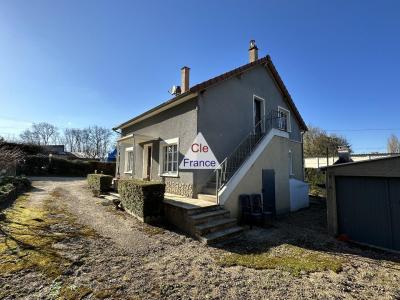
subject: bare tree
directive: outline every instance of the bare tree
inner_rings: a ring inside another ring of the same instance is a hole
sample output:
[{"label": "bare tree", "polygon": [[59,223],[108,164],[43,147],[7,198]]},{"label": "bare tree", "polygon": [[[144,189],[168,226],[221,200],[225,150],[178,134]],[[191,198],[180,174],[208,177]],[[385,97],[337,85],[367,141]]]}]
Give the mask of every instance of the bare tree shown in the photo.
[{"label": "bare tree", "polygon": [[34,123],[32,126],[32,131],[36,133],[39,136],[41,145],[48,145],[50,141],[55,139],[56,137],[57,139],[58,131],[57,127],[51,124],[44,122],[40,122],[42,123]]},{"label": "bare tree", "polygon": [[31,129],[26,130],[19,136],[24,143],[40,145],[48,145],[51,141],[54,142],[61,141],[65,146],[65,148],[71,152],[83,152],[88,158],[105,158],[108,152],[111,148],[113,144],[113,135],[110,129],[94,125],[83,129],[73,128],[68,128],[64,130],[62,136],[59,136],[57,127],[48,123],[41,123],[33,124]]},{"label": "bare tree", "polygon": [[20,136],[21,140],[26,143],[31,144],[44,145],[48,145],[51,141],[56,142],[59,136],[57,127],[51,124],[44,122],[34,123],[30,129],[26,129]]},{"label": "bare tree", "polygon": [[400,142],[397,136],[393,134],[390,134],[392,135],[388,138],[387,145],[387,149],[388,153],[400,153]]},{"label": "bare tree", "polygon": [[112,144],[111,140],[112,134],[110,130],[96,125],[84,129],[82,132],[82,138],[84,142],[83,145],[83,152],[87,155],[92,158],[105,158]]},{"label": "bare tree", "polygon": [[75,141],[73,131],[73,129],[67,128],[64,130],[63,143],[65,145],[65,149],[69,149],[70,152],[75,152]]},{"label": "bare tree", "polygon": [[27,129],[21,133],[20,135],[21,141],[27,144],[33,144],[40,145],[40,140],[38,135],[29,129]]}]

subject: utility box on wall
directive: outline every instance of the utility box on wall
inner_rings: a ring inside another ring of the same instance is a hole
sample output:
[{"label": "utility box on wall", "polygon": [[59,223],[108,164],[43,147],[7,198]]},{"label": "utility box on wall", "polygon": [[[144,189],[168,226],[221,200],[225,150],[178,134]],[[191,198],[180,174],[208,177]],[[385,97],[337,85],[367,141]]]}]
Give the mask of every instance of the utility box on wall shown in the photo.
[{"label": "utility box on wall", "polygon": [[292,178],[289,180],[290,190],[290,209],[292,212],[309,206],[309,184],[299,180]]}]

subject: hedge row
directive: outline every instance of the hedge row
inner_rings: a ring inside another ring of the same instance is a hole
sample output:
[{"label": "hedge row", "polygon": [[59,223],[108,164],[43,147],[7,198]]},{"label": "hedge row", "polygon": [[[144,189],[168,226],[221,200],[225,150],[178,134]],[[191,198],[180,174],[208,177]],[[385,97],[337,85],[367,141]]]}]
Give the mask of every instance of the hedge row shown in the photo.
[{"label": "hedge row", "polygon": [[111,187],[113,176],[101,174],[88,174],[87,177],[88,184],[90,189],[92,190],[93,194],[97,196],[102,193],[107,192],[111,189]]},{"label": "hedge row", "polygon": [[118,190],[121,202],[124,209],[146,223],[156,220],[162,216],[162,211],[165,188],[165,184],[157,182],[137,180],[133,179],[122,179],[118,181]]},{"label": "hedge row", "polygon": [[97,170],[97,172],[109,175],[115,175],[115,163],[110,163],[95,161],[69,160],[54,157],[50,160],[48,156],[42,155],[34,155],[32,156],[27,156],[24,162],[19,165],[17,169],[17,174],[21,174],[29,176],[46,176],[50,175],[55,176],[69,176],[86,177],[88,174],[93,173]]}]

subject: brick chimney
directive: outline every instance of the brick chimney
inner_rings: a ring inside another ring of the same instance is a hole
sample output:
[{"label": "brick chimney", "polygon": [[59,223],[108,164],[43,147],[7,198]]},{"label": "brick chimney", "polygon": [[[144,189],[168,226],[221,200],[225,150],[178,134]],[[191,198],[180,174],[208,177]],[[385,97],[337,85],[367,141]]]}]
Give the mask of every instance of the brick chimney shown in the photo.
[{"label": "brick chimney", "polygon": [[186,66],[185,66],[181,68],[181,93],[184,93],[188,91],[189,89],[189,74],[190,68]]},{"label": "brick chimney", "polygon": [[251,40],[250,42],[249,53],[249,61],[250,63],[255,61],[258,60],[258,49],[255,43],[255,40]]}]

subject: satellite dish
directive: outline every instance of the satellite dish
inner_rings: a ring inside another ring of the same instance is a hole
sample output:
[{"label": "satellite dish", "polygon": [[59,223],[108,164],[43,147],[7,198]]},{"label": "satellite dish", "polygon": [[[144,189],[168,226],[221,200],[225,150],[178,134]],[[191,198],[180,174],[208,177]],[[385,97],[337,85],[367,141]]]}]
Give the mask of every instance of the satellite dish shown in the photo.
[{"label": "satellite dish", "polygon": [[169,91],[170,94],[173,95],[177,95],[181,94],[181,90],[180,86],[176,86],[174,85]]}]

